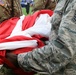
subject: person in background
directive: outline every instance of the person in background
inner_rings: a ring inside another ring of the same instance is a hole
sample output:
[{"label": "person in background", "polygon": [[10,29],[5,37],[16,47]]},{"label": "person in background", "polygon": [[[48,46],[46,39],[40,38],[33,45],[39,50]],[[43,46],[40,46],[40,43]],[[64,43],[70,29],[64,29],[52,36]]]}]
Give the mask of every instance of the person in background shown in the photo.
[{"label": "person in background", "polygon": [[58,2],[54,11],[54,13],[52,17],[51,24],[52,22],[52,31],[49,36],[49,40],[46,46],[45,46],[41,48],[37,48],[32,51],[31,51],[27,53],[22,53],[18,55],[13,54],[9,53],[6,54],[6,57],[7,55],[9,61],[11,61],[14,65],[19,64],[20,67],[25,71],[34,71],[42,75],[76,75],[76,0],[58,0]]},{"label": "person in background", "polygon": [[26,8],[26,13],[29,14],[30,8],[30,4],[32,6],[34,2],[33,0],[26,0],[27,3]]},{"label": "person in background", "polygon": [[25,4],[25,6],[24,6],[26,9],[26,13],[29,14],[30,10],[30,5],[31,7],[34,3],[34,1],[32,0],[22,0]]},{"label": "person in background", "polygon": [[20,0],[1,0],[0,3],[0,22],[1,22],[8,19],[12,17],[20,17],[22,15],[22,11],[20,3]]},{"label": "person in background", "polygon": [[29,14],[30,10],[30,6],[33,6],[34,2],[33,0],[21,0],[21,2],[20,3],[22,8],[26,8],[26,13]]}]

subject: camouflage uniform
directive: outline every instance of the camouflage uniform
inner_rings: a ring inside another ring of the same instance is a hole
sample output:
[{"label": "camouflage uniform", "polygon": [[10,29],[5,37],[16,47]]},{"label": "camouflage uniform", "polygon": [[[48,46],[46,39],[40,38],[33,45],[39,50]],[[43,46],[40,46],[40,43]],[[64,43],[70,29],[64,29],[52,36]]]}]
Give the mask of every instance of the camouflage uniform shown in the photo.
[{"label": "camouflage uniform", "polygon": [[8,68],[4,66],[0,69],[0,75],[15,75],[12,70],[13,69]]},{"label": "camouflage uniform", "polygon": [[58,3],[56,7],[55,12],[52,17],[52,21],[51,21],[53,26],[52,29],[52,33],[50,35],[50,40],[49,40],[47,45],[41,48],[35,49],[31,52],[19,54],[17,58],[18,58],[18,62],[21,68],[25,70],[26,71],[34,71],[39,73],[43,75],[43,74],[48,75],[76,75],[76,0],[58,0]]},{"label": "camouflage uniform", "polygon": [[34,4],[32,8],[32,9],[34,12],[38,10],[47,9],[49,9],[54,10],[54,9],[56,5],[56,1],[54,0],[34,0]]},{"label": "camouflage uniform", "polygon": [[[4,21],[5,20],[11,18],[11,17],[18,17],[22,15],[22,10],[20,5],[19,0],[2,0],[3,1],[2,4],[0,3],[0,22]],[[16,75],[13,73],[12,69],[8,68],[6,66],[4,66],[0,69],[0,75]],[[12,1],[13,1],[13,5],[12,5]],[[12,12],[12,9],[13,9],[13,12]],[[12,6],[14,6],[12,7]]]},{"label": "camouflage uniform", "polygon": [[19,0],[3,0],[3,4],[0,4],[0,22],[4,21],[5,20],[15,16],[18,17],[21,15],[22,15],[22,10],[20,5]]}]

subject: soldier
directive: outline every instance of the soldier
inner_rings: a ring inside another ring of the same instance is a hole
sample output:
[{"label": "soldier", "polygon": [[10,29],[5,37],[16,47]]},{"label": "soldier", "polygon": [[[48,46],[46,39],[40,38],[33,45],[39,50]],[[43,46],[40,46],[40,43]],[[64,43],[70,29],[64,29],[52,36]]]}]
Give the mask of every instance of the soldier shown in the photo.
[{"label": "soldier", "polygon": [[19,1],[21,0],[1,0],[0,3],[0,22],[1,22],[8,19],[12,17],[18,17],[22,15],[22,11]]},{"label": "soldier", "polygon": [[[20,17],[22,14],[22,10],[20,5],[20,1],[19,3],[20,0],[0,0],[0,22],[4,22],[3,21],[8,19],[12,17]],[[0,75],[14,75],[13,71],[11,69],[7,68],[4,66],[0,69]]]},{"label": "soldier", "polygon": [[53,75],[76,75],[76,0],[58,0],[58,2],[51,20],[53,26],[52,27],[52,32],[49,36],[50,38],[47,45],[41,48],[34,49],[33,51],[27,53],[23,53],[18,55],[10,54],[12,53],[7,53],[7,55],[5,56],[9,57],[8,60],[9,60],[16,65],[17,64],[19,64],[20,67],[26,71],[34,71],[40,73],[38,74]]}]

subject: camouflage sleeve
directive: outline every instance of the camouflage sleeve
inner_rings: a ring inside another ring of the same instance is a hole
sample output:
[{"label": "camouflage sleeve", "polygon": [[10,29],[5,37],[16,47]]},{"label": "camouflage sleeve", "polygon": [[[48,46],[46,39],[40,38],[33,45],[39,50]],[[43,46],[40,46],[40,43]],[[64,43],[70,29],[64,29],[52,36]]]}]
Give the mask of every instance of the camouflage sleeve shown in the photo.
[{"label": "camouflage sleeve", "polygon": [[[12,15],[11,12],[12,14],[13,12],[13,16],[18,17],[20,17],[22,14],[22,9],[20,4],[20,0],[7,0],[6,3],[6,7],[8,11],[10,9],[10,15]],[[12,12],[12,10],[13,10],[13,11]]]},{"label": "camouflage sleeve", "polygon": [[41,10],[45,8],[46,0],[34,0],[34,4],[32,8],[32,9],[34,12],[38,10]]},{"label": "camouflage sleeve", "polygon": [[22,16],[22,9],[20,4],[20,0],[13,0],[14,2],[14,16],[18,17]]},{"label": "camouflage sleeve", "polygon": [[[20,4],[20,0],[7,0],[3,0],[3,4],[0,4],[0,22],[1,22],[8,19],[12,17],[20,17],[22,14],[22,9]],[[12,1],[13,1],[13,5],[12,6]],[[12,12],[12,10],[13,10],[13,11]]]},{"label": "camouflage sleeve", "polygon": [[57,0],[55,1],[59,1],[58,2],[55,8],[54,13],[52,17],[53,17],[51,23],[52,21],[53,26],[55,27],[60,25],[61,19],[63,15],[64,5],[65,7],[66,1],[67,0],[62,1],[64,0],[59,0],[60,1]]},{"label": "camouflage sleeve", "polygon": [[35,49],[32,51],[27,53],[23,53],[18,55],[18,62],[21,68],[22,68],[26,71],[33,71],[38,72],[42,74],[51,75],[56,72],[60,70],[62,68],[66,66],[71,60],[72,59],[75,52],[76,44],[75,45],[76,41],[76,17],[75,19],[76,15],[76,1],[71,5],[70,3],[67,8],[68,8],[70,8],[69,10],[67,9],[66,10],[65,14],[63,14],[62,20],[60,24],[60,26],[58,32],[58,37],[53,39],[50,39],[49,44],[41,48]]},{"label": "camouflage sleeve", "polygon": [[55,8],[57,1],[55,0],[34,0],[34,4],[32,8],[33,13],[34,12],[38,10],[49,9],[53,11]]}]

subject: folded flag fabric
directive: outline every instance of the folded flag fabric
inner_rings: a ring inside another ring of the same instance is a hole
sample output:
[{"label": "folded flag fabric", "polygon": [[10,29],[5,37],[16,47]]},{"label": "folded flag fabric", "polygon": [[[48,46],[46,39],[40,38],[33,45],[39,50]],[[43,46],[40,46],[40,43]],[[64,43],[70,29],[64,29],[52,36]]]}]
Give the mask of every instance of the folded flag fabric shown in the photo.
[{"label": "folded flag fabric", "polygon": [[[23,52],[27,52],[31,51],[35,48],[41,47],[45,45],[44,44],[42,40],[43,39],[47,39],[45,40],[49,39],[50,31],[51,33],[51,26],[52,28],[51,24],[50,20],[51,22],[51,17],[53,13],[53,11],[49,10],[41,10],[36,12],[32,15],[24,16],[24,15],[19,18],[15,17],[12,18],[1,23],[0,26],[0,59],[1,57],[0,62],[1,65],[4,63],[7,63],[7,61],[5,62],[5,54],[7,50],[11,50],[9,51],[12,52],[16,54],[23,53]],[[15,72],[18,72],[16,68]],[[30,74],[26,74],[28,75],[32,75],[32,73]],[[8,65],[10,66],[9,63]]]}]

